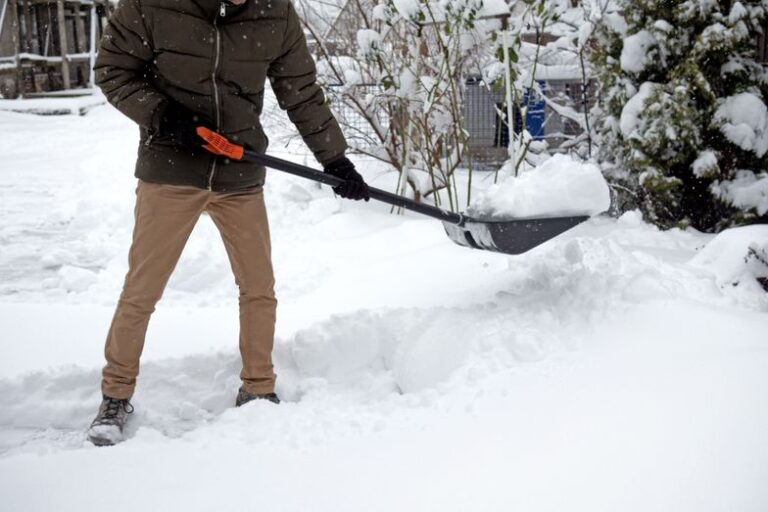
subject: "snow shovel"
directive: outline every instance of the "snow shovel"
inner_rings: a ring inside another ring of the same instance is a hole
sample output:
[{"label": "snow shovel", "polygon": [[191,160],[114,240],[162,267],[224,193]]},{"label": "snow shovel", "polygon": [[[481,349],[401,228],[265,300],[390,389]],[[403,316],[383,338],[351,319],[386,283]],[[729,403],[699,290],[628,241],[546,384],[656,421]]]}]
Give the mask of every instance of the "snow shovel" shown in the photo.
[{"label": "snow shovel", "polygon": [[[377,188],[369,187],[370,197],[376,200],[422,214],[442,221],[449,238],[457,244],[467,247],[514,255],[523,253],[555,237],[587,220],[590,216],[573,216],[500,220],[490,220],[476,219],[460,213],[449,212],[437,207],[421,203]],[[197,134],[207,142],[206,149],[234,160],[251,162],[334,187],[344,183],[342,179],[305,166],[249,150],[240,145],[231,142],[223,136],[204,127],[197,127]]]}]

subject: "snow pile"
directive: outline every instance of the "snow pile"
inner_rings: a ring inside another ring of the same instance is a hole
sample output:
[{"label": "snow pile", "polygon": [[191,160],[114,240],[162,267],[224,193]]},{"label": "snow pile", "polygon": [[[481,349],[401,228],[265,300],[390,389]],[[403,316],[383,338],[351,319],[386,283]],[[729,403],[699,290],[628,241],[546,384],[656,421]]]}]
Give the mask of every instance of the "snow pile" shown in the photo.
[{"label": "snow pile", "polygon": [[722,133],[733,143],[746,151],[751,151],[761,158],[768,152],[768,108],[763,100],[753,93],[744,92],[725,99],[718,109],[715,115],[715,120],[720,126]]},{"label": "snow pile", "polygon": [[755,279],[768,277],[768,225],[755,225],[731,229],[721,232],[694,257],[690,260],[690,264],[707,270],[715,276],[716,282],[719,286],[727,286],[741,284],[749,286],[755,284]]},{"label": "snow pile", "polygon": [[625,38],[620,60],[621,69],[627,72],[634,73],[639,73],[643,71],[648,64],[649,60],[653,58],[653,54],[649,50],[658,43],[653,35],[647,30],[641,30],[641,31]]},{"label": "snow pile", "polygon": [[555,155],[536,168],[523,172],[517,177],[511,176],[502,183],[490,187],[474,201],[468,211],[472,216],[502,218],[523,218],[577,215],[594,215],[608,210],[610,206],[610,193],[609,188],[598,166],[594,164],[579,162],[567,155]]},{"label": "snow pile", "polygon": [[68,265],[65,265],[58,269],[58,273],[61,279],[61,285],[68,291],[83,292],[98,281],[96,273],[86,268],[77,267]]}]

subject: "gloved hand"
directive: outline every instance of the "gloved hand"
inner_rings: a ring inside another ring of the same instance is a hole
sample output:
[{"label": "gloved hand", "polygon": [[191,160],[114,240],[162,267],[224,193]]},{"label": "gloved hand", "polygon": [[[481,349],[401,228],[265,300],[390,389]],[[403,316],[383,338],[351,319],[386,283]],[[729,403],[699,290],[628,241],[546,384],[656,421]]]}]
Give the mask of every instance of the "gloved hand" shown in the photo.
[{"label": "gloved hand", "polygon": [[343,184],[333,187],[334,192],[344,198],[369,201],[370,197],[369,190],[361,175],[356,171],[353,163],[347,157],[342,157],[324,166],[324,172],[345,180]]},{"label": "gloved hand", "polygon": [[169,137],[174,144],[191,151],[199,151],[206,142],[195,133],[198,126],[204,126],[212,130],[211,124],[205,119],[176,102],[170,101],[166,106],[161,114],[159,126],[159,135]]}]

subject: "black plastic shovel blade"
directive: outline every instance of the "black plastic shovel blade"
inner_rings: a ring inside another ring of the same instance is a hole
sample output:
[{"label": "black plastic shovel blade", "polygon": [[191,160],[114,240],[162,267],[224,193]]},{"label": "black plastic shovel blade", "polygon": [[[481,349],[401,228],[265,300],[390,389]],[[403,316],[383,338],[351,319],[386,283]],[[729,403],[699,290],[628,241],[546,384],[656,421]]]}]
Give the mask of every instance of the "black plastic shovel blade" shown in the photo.
[{"label": "black plastic shovel blade", "polygon": [[447,234],[457,244],[468,247],[513,255],[521,254],[554,238],[590,218],[589,216],[571,216],[567,217],[539,218],[500,221],[492,220],[479,220],[468,218],[461,226],[447,222],[443,222]]}]

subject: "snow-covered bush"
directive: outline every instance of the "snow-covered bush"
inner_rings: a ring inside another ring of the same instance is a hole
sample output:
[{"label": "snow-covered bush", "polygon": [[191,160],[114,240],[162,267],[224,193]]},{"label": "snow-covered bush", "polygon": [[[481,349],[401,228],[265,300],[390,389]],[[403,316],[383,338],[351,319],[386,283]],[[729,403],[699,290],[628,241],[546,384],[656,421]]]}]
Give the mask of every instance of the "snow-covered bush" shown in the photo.
[{"label": "snow-covered bush", "polygon": [[768,215],[768,75],[756,58],[757,36],[762,32],[768,13],[768,0],[737,1],[695,0],[660,2],[649,0],[620,0],[604,12],[599,22],[593,59],[602,90],[601,159],[608,164],[614,182],[628,206],[639,206],[649,220],[663,227],[690,225],[706,231],[713,231]]},{"label": "snow-covered bush", "polygon": [[[552,24],[556,23],[562,13],[570,8],[561,1],[535,0],[520,0],[513,3],[514,16],[504,22],[501,30],[494,34],[496,62],[492,61],[481,65],[484,82],[487,86],[505,90],[504,112],[497,112],[507,125],[509,137],[508,148],[508,159],[501,171],[506,175],[517,175],[524,163],[534,166],[549,157],[547,145],[545,141],[535,141],[527,126],[528,113],[534,99],[542,99],[547,103],[547,96],[540,87],[537,70],[542,52],[548,50],[545,38],[552,37],[548,32]],[[515,126],[515,107],[519,112],[519,126]],[[555,107],[554,103],[548,102],[551,106]],[[564,42],[570,38],[563,37]]]},{"label": "snow-covered bush", "polygon": [[501,26],[500,20],[488,17],[509,14],[509,8],[502,0],[442,0],[438,2],[422,2],[414,0],[384,0],[374,3],[351,0],[341,18],[326,35],[315,34],[319,46],[321,78],[334,87],[328,88],[340,120],[354,149],[391,165],[401,175],[397,193],[412,195],[417,201],[425,198],[453,210],[460,209],[453,174],[464,162],[469,140],[463,117],[463,100],[467,74],[471,71],[470,66],[485,55],[492,59],[491,35]]},{"label": "snow-covered bush", "polygon": [[[545,117],[548,136],[558,139],[556,152],[565,152],[584,160],[592,159],[593,141],[593,115],[591,111],[591,66],[588,57],[595,25],[591,20],[598,17],[606,0],[575,1],[569,0],[518,0],[511,3],[513,14],[493,36],[496,59],[480,62],[483,83],[490,89],[505,90],[506,98],[499,115],[503,119],[512,121],[509,131],[508,159],[500,173],[505,178],[509,175],[518,175],[522,170],[540,165],[552,156],[553,149],[546,138],[535,140],[528,129],[529,112],[536,102],[542,101],[554,115]],[[580,96],[572,96],[564,91],[556,92],[548,87],[548,80],[563,81],[564,76],[579,83],[581,91]],[[548,128],[556,116],[562,124],[559,132]],[[566,125],[579,128],[574,130]]]},{"label": "snow-covered bush", "polygon": [[[590,108],[591,80],[592,70],[588,57],[595,26],[592,18],[598,18],[606,0],[587,0],[583,1],[561,0],[543,0],[536,2],[527,2],[529,8],[520,15],[515,17],[514,23],[525,37],[519,49],[521,78],[525,88],[534,89],[537,94],[556,115],[579,128],[578,133],[569,133],[565,130],[557,134],[562,140],[557,149],[587,160],[592,157],[593,145],[593,115]],[[562,79],[563,74],[573,81],[575,71],[581,90],[580,98],[564,94],[554,95],[549,91],[541,90],[539,80],[545,80],[550,77]],[[546,67],[541,74],[538,73],[541,67]],[[538,159],[537,165],[545,159]]]}]

